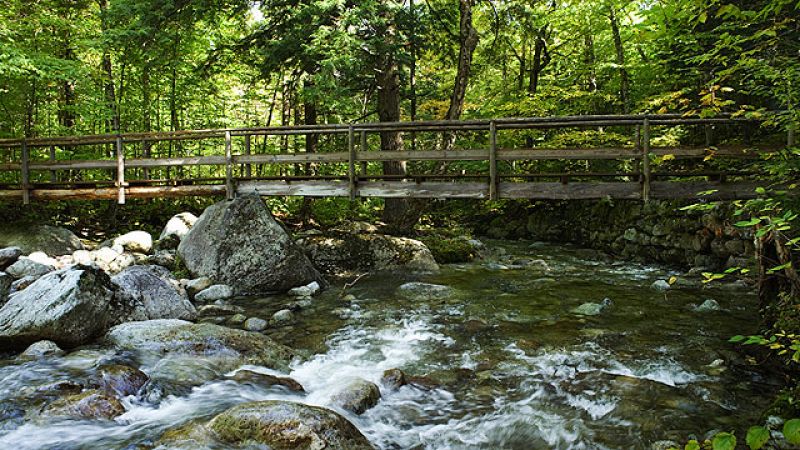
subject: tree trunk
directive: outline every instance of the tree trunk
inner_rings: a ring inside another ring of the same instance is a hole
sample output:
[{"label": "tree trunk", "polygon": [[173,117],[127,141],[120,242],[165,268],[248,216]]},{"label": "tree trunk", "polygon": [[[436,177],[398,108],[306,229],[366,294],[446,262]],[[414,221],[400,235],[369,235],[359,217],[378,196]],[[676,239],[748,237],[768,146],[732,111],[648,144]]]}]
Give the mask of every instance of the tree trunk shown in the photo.
[{"label": "tree trunk", "polygon": [[[317,125],[318,121],[318,116],[317,107],[315,99],[306,97],[303,104],[304,120],[304,125]],[[313,199],[309,197],[304,197],[299,216],[302,223],[305,224],[311,220],[311,216],[313,203]],[[306,153],[316,153],[318,150],[319,136],[313,133],[306,135],[305,146]],[[312,163],[306,163],[305,170],[306,175],[310,176],[315,174],[317,170],[317,165]],[[314,83],[311,81],[306,81],[305,85],[306,89],[313,89]]]},{"label": "tree trunk", "polygon": [[585,89],[590,92],[596,92],[598,88],[596,70],[596,59],[594,37],[591,33],[587,33],[584,37],[584,42],[585,46],[584,51],[584,65],[586,66],[587,74],[585,81]]},{"label": "tree trunk", "polygon": [[[106,120],[105,127],[107,133],[119,131],[120,125],[119,113],[117,109],[115,87],[113,73],[113,67],[110,54],[107,50],[104,50],[101,60],[102,71],[105,77],[104,84],[104,99],[109,113],[111,114],[111,118]],[[108,0],[98,0],[98,4],[101,11],[101,17],[105,17],[105,11],[107,10]],[[103,18],[101,26],[104,31],[108,28]]]},{"label": "tree trunk", "polygon": [[538,31],[535,39],[533,59],[530,74],[528,90],[529,95],[533,95],[537,93],[541,74],[545,68],[549,65],[551,59],[549,54],[546,40],[548,31],[549,25],[546,25]]},{"label": "tree trunk", "polygon": [[[468,86],[472,63],[473,55],[479,40],[479,35],[473,24],[472,14],[473,0],[459,0],[460,18],[460,32],[459,34],[460,46],[457,72],[448,110],[445,118],[448,120],[458,120],[463,112],[466,92]],[[449,132],[444,132],[442,149],[446,151],[451,150],[455,141],[455,133]]]},{"label": "tree trunk", "polygon": [[[779,318],[781,311],[791,308],[786,302],[794,302],[800,294],[800,277],[794,267],[795,260],[791,247],[787,243],[787,239],[776,236],[774,232],[757,240],[757,254],[759,273],[758,291],[760,306],[765,327],[771,328]],[[790,264],[785,269],[773,272],[769,269],[786,264]]]},{"label": "tree trunk", "polygon": [[[142,100],[142,127],[144,132],[150,132],[152,129],[150,88],[149,68],[146,64],[142,70],[141,78]],[[151,158],[151,143],[145,140],[142,144],[142,153],[144,158]],[[143,174],[145,179],[149,179],[150,173],[148,168],[143,168]]]},{"label": "tree trunk", "polygon": [[609,17],[614,43],[616,54],[616,63],[619,69],[620,79],[620,101],[622,101],[624,113],[629,113],[631,109],[630,98],[630,86],[629,75],[625,67],[625,58],[623,45],[620,32],[619,25],[615,10],[612,6],[609,10]]},{"label": "tree trunk", "polygon": [[[62,83],[61,103],[58,114],[59,123],[68,134],[72,134],[76,121],[74,108],[75,100],[75,80],[64,80]],[[64,33],[63,52],[62,56],[64,60],[75,61],[75,54],[72,49],[69,29]]]},{"label": "tree trunk", "polygon": [[[381,122],[395,122],[400,120],[400,88],[398,64],[393,54],[387,52],[380,57],[376,80],[378,88],[377,99],[378,116]],[[408,199],[386,199],[382,219],[393,229],[407,231],[415,225],[417,218],[411,211]],[[396,131],[380,132],[381,144],[381,151],[401,151],[403,147],[403,141],[401,133]],[[383,163],[384,175],[406,175],[406,161],[387,161]]]}]

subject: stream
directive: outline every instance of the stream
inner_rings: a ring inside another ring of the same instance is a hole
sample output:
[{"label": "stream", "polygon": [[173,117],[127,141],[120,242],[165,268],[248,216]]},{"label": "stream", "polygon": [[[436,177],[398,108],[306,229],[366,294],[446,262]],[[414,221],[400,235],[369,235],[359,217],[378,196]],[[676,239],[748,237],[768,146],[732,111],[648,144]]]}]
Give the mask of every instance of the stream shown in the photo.
[{"label": "stream", "polygon": [[[527,242],[489,241],[494,257],[468,264],[450,265],[435,274],[381,274],[365,277],[345,292],[355,297],[343,300],[341,283],[315,297],[312,305],[295,314],[295,323],[266,331],[273,338],[310,356],[294,363],[286,375],[304,385],[306,396],[287,393],[285,389],[238,383],[221,377],[185,392],[150,401],[129,397],[123,402],[127,412],[112,421],[46,419],[13,405],[26,389],[62,380],[86,380],[101,363],[129,358],[105,347],[86,347],[61,357],[35,361],[0,360],[0,449],[151,449],[163,432],[193,420],[208,419],[239,402],[282,398],[326,407],[337,389],[356,376],[380,384],[384,370],[396,368],[419,378],[418,383],[393,390],[382,388],[382,401],[360,416],[340,411],[379,449],[650,449],[654,442],[666,439],[684,442],[691,436],[702,437],[711,430],[742,430],[755,423],[777,383],[756,370],[726,341],[731,335],[757,332],[757,299],[752,290],[738,285],[688,286],[661,292],[650,287],[654,281],[675,275],[666,268],[614,261],[597,252],[566,246]],[[294,299],[281,296],[232,301],[247,310],[247,316],[268,317]],[[449,286],[453,293],[437,298],[411,297],[399,294],[398,287],[411,280]],[[157,361],[138,361],[148,375]],[[596,315],[586,314],[585,303],[594,303]],[[248,366],[250,370],[278,374],[265,368]]]}]

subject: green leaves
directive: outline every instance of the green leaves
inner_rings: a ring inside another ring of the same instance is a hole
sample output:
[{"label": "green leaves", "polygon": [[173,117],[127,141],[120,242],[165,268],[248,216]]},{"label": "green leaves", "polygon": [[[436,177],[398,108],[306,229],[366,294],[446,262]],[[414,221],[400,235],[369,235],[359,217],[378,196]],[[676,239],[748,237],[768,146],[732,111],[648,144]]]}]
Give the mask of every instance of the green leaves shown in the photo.
[{"label": "green leaves", "polygon": [[732,433],[722,432],[724,433],[719,433],[715,436],[712,441],[712,450],[735,450],[736,445],[737,441],[736,437]]},{"label": "green leaves", "polygon": [[683,450],[701,450],[701,447],[697,440],[690,440],[686,445]]},{"label": "green leaves", "polygon": [[789,443],[794,444],[800,444],[800,419],[793,419],[786,422],[783,427],[783,433],[785,438]]},{"label": "green leaves", "polygon": [[770,433],[768,429],[762,426],[752,426],[748,431],[746,437],[746,443],[751,450],[758,450],[764,447],[770,438]]}]

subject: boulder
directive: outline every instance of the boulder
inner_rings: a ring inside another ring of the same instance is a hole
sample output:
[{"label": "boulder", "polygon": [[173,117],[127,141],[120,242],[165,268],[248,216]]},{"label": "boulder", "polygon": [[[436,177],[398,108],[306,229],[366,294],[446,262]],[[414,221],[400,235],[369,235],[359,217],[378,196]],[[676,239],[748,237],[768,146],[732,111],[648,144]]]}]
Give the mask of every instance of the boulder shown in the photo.
[{"label": "boulder", "polygon": [[248,383],[267,387],[274,386],[281,386],[293,392],[304,392],[304,389],[302,385],[293,379],[286,377],[279,377],[272,375],[266,374],[245,369],[235,372],[235,373],[229,378],[240,383]]},{"label": "boulder", "polygon": [[54,270],[53,266],[43,264],[27,258],[22,257],[6,269],[6,273],[7,273],[16,279],[20,279],[29,276],[38,278]]},{"label": "boulder", "polygon": [[396,368],[385,370],[381,379],[381,383],[385,386],[391,389],[398,389],[403,386],[407,384],[406,376],[404,372],[399,369]]},{"label": "boulder", "polygon": [[315,281],[307,285],[293,288],[288,291],[288,294],[299,297],[309,297],[315,295],[320,289],[320,285]]},{"label": "boulder", "polygon": [[132,255],[123,253],[112,247],[102,247],[91,253],[95,264],[96,264],[105,271],[111,273],[117,273],[134,264],[135,260]]},{"label": "boulder", "polygon": [[22,250],[18,247],[8,247],[0,249],[0,271],[4,270],[16,261],[22,254]]},{"label": "boulder", "polygon": [[671,289],[671,286],[669,282],[665,280],[657,280],[651,284],[651,288],[657,291],[663,292]]},{"label": "boulder", "polygon": [[224,300],[230,298],[234,295],[234,290],[230,286],[221,284],[213,285],[197,293],[194,298],[197,302],[206,303],[214,302],[220,300]]},{"label": "boulder", "polygon": [[51,341],[43,340],[32,344],[18,356],[21,359],[39,359],[54,356],[62,356],[65,352],[59,348],[57,344]]},{"label": "boulder", "polygon": [[125,303],[133,305],[133,309],[126,320],[135,321],[157,319],[175,319],[194,320],[197,316],[197,312],[183,289],[179,287],[177,281],[172,279],[169,271],[164,267],[152,265],[145,266],[132,266],[125,269],[110,279],[118,288],[119,293]]},{"label": "boulder", "polygon": [[50,340],[65,348],[70,348],[85,344],[100,336],[121,316],[127,313],[124,306],[118,303],[114,290],[114,286],[106,273],[94,266],[74,266],[74,267],[50,273],[40,278],[25,290],[12,294],[9,300],[0,310],[0,348],[11,349],[21,349],[39,340]]},{"label": "boulder", "polygon": [[376,405],[380,399],[381,395],[378,386],[368,381],[359,378],[352,382],[332,397],[332,403],[341,408],[359,415]]},{"label": "boulder", "polygon": [[294,320],[294,314],[288,309],[282,309],[273,314],[271,319],[271,323],[275,325],[281,325],[289,323]]},{"label": "boulder", "polygon": [[316,281],[322,284],[324,280],[298,246],[274,218],[258,195],[240,196],[232,201],[224,201],[208,207],[178,246],[178,253],[193,276],[206,276],[218,283],[231,285],[237,295],[254,295],[275,292],[284,292],[293,287]]},{"label": "boulder", "polygon": [[148,381],[149,377],[140,370],[132,367],[118,364],[103,366],[99,369],[100,382],[99,383],[101,390],[111,395],[123,397],[137,394]]},{"label": "boulder", "polygon": [[88,419],[112,419],[124,413],[125,409],[118,399],[100,391],[96,390],[90,390],[79,394],[71,395],[56,401],[46,407],[42,414],[49,416],[61,416]]},{"label": "boulder", "polygon": [[[222,316],[226,316],[245,313],[245,309],[241,306],[224,304],[210,304],[201,306],[198,310],[198,314],[203,317]],[[244,322],[246,318],[241,321]]]},{"label": "boulder", "polygon": [[335,275],[344,275],[363,272],[400,270],[409,271],[435,271],[439,268],[430,250],[421,242],[417,240],[378,234],[363,234],[342,233],[320,236],[309,236],[299,239],[298,243],[317,267],[325,273]]},{"label": "boulder", "polygon": [[153,243],[152,236],[148,233],[144,231],[132,231],[116,238],[113,241],[113,245],[119,245],[125,250],[131,252],[146,254],[150,253],[153,247]]},{"label": "boulder", "polygon": [[11,291],[11,287],[15,279],[10,275],[4,272],[0,272],[0,307],[5,304]]},{"label": "boulder", "polygon": [[198,219],[194,214],[187,212],[183,212],[172,217],[166,224],[159,237],[159,241],[162,241],[172,236],[176,237],[179,242],[182,239],[187,235]]},{"label": "boulder", "polygon": [[9,291],[8,290],[9,295],[15,292],[20,291],[25,289],[31,285],[41,277],[38,275],[29,275],[14,281],[11,285]]},{"label": "boulder", "polygon": [[201,277],[196,279],[190,280],[186,283],[186,290],[189,296],[193,298],[196,294],[210,287],[214,284],[210,278],[206,277]]},{"label": "boulder", "polygon": [[373,450],[371,444],[355,426],[340,415],[328,409],[293,402],[272,400],[239,404],[215,417],[208,425],[215,437],[226,444],[243,445],[263,445],[277,449],[316,450],[322,449],[331,450]]},{"label": "boulder", "polygon": [[168,353],[200,356],[206,358],[218,358],[224,361],[227,370],[232,370],[244,364],[260,365],[279,370],[288,370],[288,364],[294,356],[294,350],[277,343],[263,334],[233,329],[222,326],[206,323],[195,324],[180,320],[152,320],[146,321],[123,323],[112,328],[105,336],[105,341],[121,349],[137,351],[150,351],[160,355]]},{"label": "boulder", "polygon": [[85,248],[80,239],[71,232],[64,228],[46,225],[16,226],[0,226],[0,247],[14,246],[20,248],[23,254],[29,254],[40,250],[50,256],[58,256],[71,254],[75,251]]},{"label": "boulder", "polygon": [[244,329],[248,331],[258,332],[262,331],[266,329],[268,325],[267,321],[263,319],[255,317],[252,317],[247,319],[244,323]]},{"label": "boulder", "polygon": [[454,294],[454,289],[448,286],[419,282],[409,282],[400,286],[398,289],[399,294],[404,297],[416,300],[423,300],[442,299],[450,297]]}]

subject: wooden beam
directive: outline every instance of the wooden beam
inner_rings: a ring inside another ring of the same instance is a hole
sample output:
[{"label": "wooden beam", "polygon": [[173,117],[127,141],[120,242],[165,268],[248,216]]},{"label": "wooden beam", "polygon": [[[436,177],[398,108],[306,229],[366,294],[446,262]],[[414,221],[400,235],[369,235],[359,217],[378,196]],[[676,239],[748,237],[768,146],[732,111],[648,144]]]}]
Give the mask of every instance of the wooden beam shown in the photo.
[{"label": "wooden beam", "polygon": [[[368,147],[367,132],[364,130],[360,132],[360,144],[359,151],[363,153],[369,151]],[[368,165],[367,161],[361,161],[361,174],[365,176],[368,171]],[[355,156],[358,158],[358,155]]]}]

